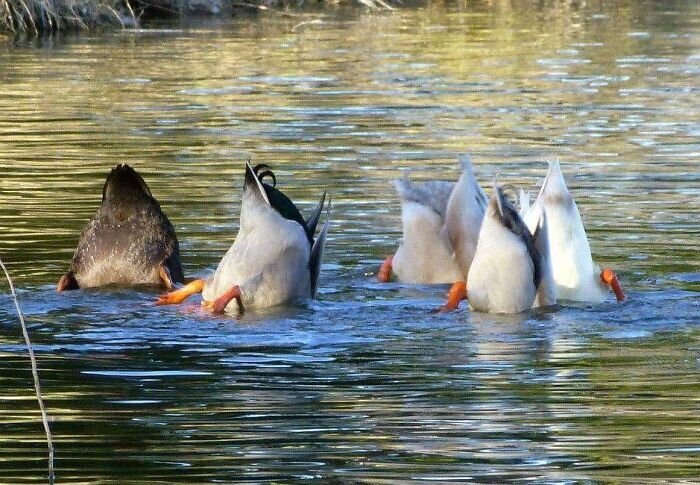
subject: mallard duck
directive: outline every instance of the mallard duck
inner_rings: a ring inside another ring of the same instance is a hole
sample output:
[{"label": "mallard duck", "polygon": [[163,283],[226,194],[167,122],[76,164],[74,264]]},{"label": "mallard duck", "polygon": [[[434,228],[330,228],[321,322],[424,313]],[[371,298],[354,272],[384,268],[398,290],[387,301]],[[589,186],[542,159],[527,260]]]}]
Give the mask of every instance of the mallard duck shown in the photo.
[{"label": "mallard duck", "polygon": [[558,161],[549,162],[549,170],[536,200],[529,207],[529,196],[521,193],[521,209],[525,223],[532,229],[544,213],[549,227],[548,235],[557,299],[591,302],[600,302],[606,299],[611,288],[618,301],[623,301],[625,296],[615,272],[609,268],[601,268],[593,261],[587,236],[576,204],[567,187]]},{"label": "mallard duck", "polygon": [[[202,292],[203,305],[216,313],[241,313],[244,309],[268,307],[314,297],[316,293],[322,257],[329,225],[330,202],[328,208],[326,220],[318,236],[314,240],[314,234],[325,204],[325,192],[314,214],[305,221],[299,210],[289,198],[276,188],[276,177],[267,165],[261,164],[254,168],[246,162],[244,190],[241,207],[239,231],[233,244],[219,264],[214,275],[206,280],[195,280],[182,288],[163,295],[158,299],[157,304],[175,304],[183,301],[192,294]],[[271,185],[263,180],[271,179]]]},{"label": "mallard duck", "polygon": [[100,286],[111,284],[130,285],[146,284],[162,286],[170,290],[174,283],[181,283],[184,279],[180,259],[178,241],[173,227],[139,174],[128,165],[120,164],[111,170],[104,185],[101,206],[82,232],[68,272],[59,279],[57,291]]},{"label": "mallard duck", "polygon": [[475,178],[470,157],[466,156],[461,159],[462,174],[456,183],[433,181],[418,183],[405,179],[396,181],[395,185],[401,201],[403,240],[396,253],[385,260],[378,274],[379,282],[389,282],[393,274],[399,282],[415,284],[428,284],[451,283],[464,280],[475,252],[479,229],[488,200]]},{"label": "mallard duck", "polygon": [[448,295],[448,302],[441,309],[448,310],[456,309],[461,299],[468,299],[470,307],[477,311],[493,313],[520,313],[533,307],[554,305],[556,300],[550,263],[547,233],[548,229],[546,217],[542,217],[538,222],[534,234],[527,227],[512,204],[505,196],[501,187],[494,182],[494,194],[489,204],[480,229],[476,251],[467,276],[467,282],[458,282],[453,285]]}]

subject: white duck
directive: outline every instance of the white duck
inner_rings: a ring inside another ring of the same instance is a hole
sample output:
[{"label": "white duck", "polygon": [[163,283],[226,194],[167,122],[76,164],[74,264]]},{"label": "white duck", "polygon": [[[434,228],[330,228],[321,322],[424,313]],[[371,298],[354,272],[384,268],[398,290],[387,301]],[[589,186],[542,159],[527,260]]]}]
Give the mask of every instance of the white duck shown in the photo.
[{"label": "white duck", "polygon": [[623,301],[625,297],[617,277],[610,268],[601,269],[593,260],[587,236],[576,204],[567,187],[558,161],[549,162],[549,170],[536,200],[530,208],[528,196],[521,191],[521,212],[526,225],[532,230],[542,216],[546,216],[549,230],[548,235],[557,299],[591,302],[596,303],[605,300],[611,287],[618,301]]},{"label": "white duck", "polygon": [[419,183],[412,182],[407,179],[396,181],[395,185],[401,201],[403,240],[396,253],[385,260],[378,274],[379,282],[389,282],[393,274],[399,282],[415,284],[428,284],[451,283],[464,280],[475,252],[479,229],[488,200],[475,178],[471,160],[467,155],[461,158],[462,174],[456,183],[434,181]]},{"label": "white duck", "polygon": [[[241,208],[239,232],[233,244],[219,264],[213,277],[207,280],[195,280],[179,290],[162,295],[156,304],[178,304],[194,293],[203,292],[203,306],[211,308],[215,313],[231,312],[240,313],[246,308],[269,307],[315,296],[325,241],[329,223],[328,218],[315,241],[313,236],[324,205],[325,193],[312,217],[306,222],[297,208],[289,198],[276,188],[276,178],[267,165],[257,165],[254,169],[246,162],[245,182]],[[262,182],[266,176],[272,178],[272,185]]]},{"label": "white duck", "polygon": [[493,196],[487,208],[479,234],[477,247],[468,274],[468,286],[463,282],[456,282],[449,292],[448,301],[441,310],[451,310],[457,308],[460,300],[467,298],[471,308],[477,311],[493,313],[519,313],[534,307],[552,305],[556,303],[551,267],[550,268],[546,215],[538,221],[534,235],[529,230],[513,206],[504,195],[501,187],[495,182]]}]

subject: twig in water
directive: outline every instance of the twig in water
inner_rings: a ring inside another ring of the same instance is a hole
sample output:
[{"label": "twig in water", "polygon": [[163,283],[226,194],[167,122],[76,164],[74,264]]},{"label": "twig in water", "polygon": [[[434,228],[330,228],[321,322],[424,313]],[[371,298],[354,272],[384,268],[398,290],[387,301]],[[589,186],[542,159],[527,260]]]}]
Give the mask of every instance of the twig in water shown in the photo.
[{"label": "twig in water", "polygon": [[310,25],[322,25],[326,23],[323,20],[319,19],[315,19],[310,21],[301,22],[292,27],[292,32],[296,32],[300,27],[302,27]]},{"label": "twig in water", "polygon": [[50,485],[54,484],[55,477],[54,472],[54,449],[47,414],[43,402],[36,360],[28,333],[23,315],[12,280],[2,260],[0,258],[0,265],[7,279],[9,286],[20,321],[23,334],[30,358],[36,396],[38,401],[41,413],[49,451],[48,467],[49,475],[48,477]]},{"label": "twig in water", "polygon": [[237,2],[236,1],[232,2],[233,7],[234,6],[248,8],[256,10],[268,10],[268,7],[264,5],[259,5],[247,2]]}]

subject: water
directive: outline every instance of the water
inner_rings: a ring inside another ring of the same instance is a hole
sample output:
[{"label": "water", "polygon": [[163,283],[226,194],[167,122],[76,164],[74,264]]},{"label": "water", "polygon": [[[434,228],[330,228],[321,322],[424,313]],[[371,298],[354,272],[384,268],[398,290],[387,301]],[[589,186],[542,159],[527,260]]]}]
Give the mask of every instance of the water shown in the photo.
[{"label": "water", "polygon": [[[0,48],[0,254],[15,278],[34,342],[57,449],[56,465],[59,483],[316,482],[327,483],[488,482],[528,479],[537,483],[699,481],[700,383],[698,368],[700,153],[700,6],[695,2],[590,2],[586,5],[502,2],[377,13],[348,10],[235,19],[225,23],[72,37]],[[559,157],[585,222],[596,260],[617,270],[630,299],[625,304],[566,305],[554,310],[501,318],[461,310],[444,316],[428,313],[442,302],[446,288],[376,284],[373,276],[382,259],[393,252],[400,233],[398,203],[389,181],[407,174],[416,179],[457,178],[456,156],[466,151],[474,156],[477,175],[488,189],[494,175],[519,186],[534,187],[547,168],[543,160]],[[140,171],[177,229],[187,275],[207,275],[229,247],[236,231],[244,159],[272,164],[281,187],[307,211],[325,189],[333,195],[333,223],[317,301],[303,307],[247,314],[238,320],[202,314],[196,299],[177,309],[152,306],[156,291],[145,289],[103,289],[56,295],[53,286],[68,266],[81,227],[97,208],[105,175],[113,165],[126,161]],[[46,454],[26,353],[10,297],[0,297],[0,483],[44,483]]]}]

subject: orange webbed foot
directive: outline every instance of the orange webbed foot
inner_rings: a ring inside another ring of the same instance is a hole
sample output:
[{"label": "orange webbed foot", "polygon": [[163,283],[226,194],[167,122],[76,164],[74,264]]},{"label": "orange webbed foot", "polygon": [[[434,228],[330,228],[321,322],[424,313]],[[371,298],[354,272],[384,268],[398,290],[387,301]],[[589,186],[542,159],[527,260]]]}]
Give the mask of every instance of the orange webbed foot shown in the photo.
[{"label": "orange webbed foot", "polygon": [[601,271],[600,276],[602,281],[609,286],[610,286],[614,293],[618,302],[621,302],[625,300],[625,296],[620,284],[617,276],[613,270],[609,268],[605,268]]},{"label": "orange webbed foot", "polygon": [[467,285],[465,281],[458,281],[453,284],[450,289],[448,293],[448,297],[446,303],[442,306],[435,310],[435,312],[445,312],[452,311],[458,309],[459,305],[461,301],[467,299]]},{"label": "orange webbed foot", "polygon": [[238,305],[241,312],[243,312],[243,307],[241,297],[241,291],[239,285],[235,285],[223,294],[216,299],[210,306],[213,312],[217,314],[223,314],[228,303],[233,299],[237,299]]},{"label": "orange webbed foot", "polygon": [[377,276],[379,282],[386,283],[390,281],[391,279],[393,256],[388,256],[384,261],[381,266]]},{"label": "orange webbed foot", "polygon": [[201,279],[197,279],[189,283],[180,289],[163,294],[159,296],[156,302],[156,305],[164,305],[177,304],[181,303],[190,296],[197,293],[201,293],[203,291],[205,280]]}]

